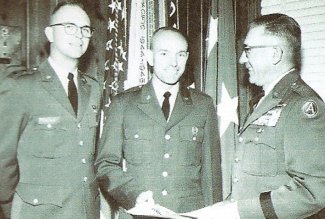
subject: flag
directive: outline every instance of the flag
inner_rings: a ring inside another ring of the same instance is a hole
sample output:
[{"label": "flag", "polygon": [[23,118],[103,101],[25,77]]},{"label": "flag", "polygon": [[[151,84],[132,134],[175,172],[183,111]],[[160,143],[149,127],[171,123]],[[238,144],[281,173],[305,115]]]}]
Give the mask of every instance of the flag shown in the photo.
[{"label": "flag", "polygon": [[127,45],[128,41],[127,34],[127,19],[126,14],[127,6],[127,0],[110,0],[110,3],[107,8],[108,12],[107,31],[106,51],[105,74],[105,98],[108,100],[105,102],[109,103],[109,97],[112,95],[116,95],[119,91],[123,90],[123,78],[125,78],[127,61]]},{"label": "flag", "polygon": [[231,184],[231,165],[235,144],[235,140],[237,135],[238,123],[238,103],[236,57],[235,36],[235,17],[233,7],[233,0],[211,0],[210,5],[209,22],[206,55],[207,53],[207,59],[205,85],[205,92],[211,96],[215,100],[218,119],[222,159],[223,191],[223,198],[226,198],[230,194]]},{"label": "flag", "polygon": [[150,78],[149,71],[147,66],[146,51],[149,47],[151,37],[156,27],[154,18],[155,4],[155,0],[131,0],[131,12],[129,30],[128,60],[128,70],[127,79],[124,83],[125,89],[136,86],[146,84]]}]

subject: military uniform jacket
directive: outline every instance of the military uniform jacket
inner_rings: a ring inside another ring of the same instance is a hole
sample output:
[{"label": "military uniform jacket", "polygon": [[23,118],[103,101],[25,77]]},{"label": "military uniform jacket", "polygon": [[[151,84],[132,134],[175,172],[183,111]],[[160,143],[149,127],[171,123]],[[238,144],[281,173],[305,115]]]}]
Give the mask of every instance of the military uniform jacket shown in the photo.
[{"label": "military uniform jacket", "polygon": [[[211,97],[192,89],[181,89],[177,96],[174,108],[167,124],[160,107],[151,82],[140,89],[124,93],[116,97],[110,105],[101,140],[96,167],[102,188],[124,208],[130,208],[134,206],[136,197],[143,191],[149,190],[153,191],[155,202],[177,212],[185,212],[200,208],[221,199],[220,149],[215,111]],[[120,218],[127,216],[120,214]]]},{"label": "military uniform jacket", "polygon": [[93,166],[95,150],[96,137],[99,115],[99,107],[101,93],[99,83],[90,77],[79,73],[78,82],[78,94],[79,98],[78,115],[76,116],[64,90],[54,71],[47,61],[40,65],[38,70],[23,73],[13,74],[5,81],[7,89],[0,96],[0,114],[2,118],[0,125],[1,134],[0,143],[0,201],[6,202],[15,194],[15,200],[19,200],[19,203],[13,203],[15,215],[21,218],[41,218],[58,218],[62,219],[79,218],[99,218],[99,195]]},{"label": "military uniform jacket", "polygon": [[287,219],[305,218],[317,212],[325,206],[325,163],[324,159],[325,151],[325,109],[324,104],[319,97],[300,77],[297,72],[287,74],[248,117],[238,136],[238,141],[232,162],[232,188],[231,198],[237,200],[241,219],[270,218],[282,218]]}]

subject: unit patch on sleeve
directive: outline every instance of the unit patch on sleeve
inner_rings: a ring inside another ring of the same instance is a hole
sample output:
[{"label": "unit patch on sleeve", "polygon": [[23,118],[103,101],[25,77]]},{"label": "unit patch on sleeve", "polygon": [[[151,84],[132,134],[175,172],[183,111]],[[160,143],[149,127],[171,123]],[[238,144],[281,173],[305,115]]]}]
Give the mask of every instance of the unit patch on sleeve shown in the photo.
[{"label": "unit patch on sleeve", "polygon": [[311,100],[306,102],[305,102],[303,106],[302,105],[302,110],[305,115],[309,118],[315,118],[318,113],[318,107],[316,103],[317,102],[315,102]]}]

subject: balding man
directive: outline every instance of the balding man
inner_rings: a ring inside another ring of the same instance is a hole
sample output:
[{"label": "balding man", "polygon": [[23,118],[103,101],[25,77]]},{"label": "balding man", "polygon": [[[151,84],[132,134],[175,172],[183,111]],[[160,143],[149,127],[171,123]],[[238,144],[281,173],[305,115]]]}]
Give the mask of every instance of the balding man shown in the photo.
[{"label": "balding man", "polygon": [[[155,31],[152,40],[151,49],[148,53],[148,62],[153,68],[152,80],[141,88],[134,88],[115,97],[110,105],[107,119],[102,136],[96,166],[101,188],[117,201],[121,207],[128,209],[137,204],[146,203],[150,204],[157,203],[177,212],[189,211],[203,207],[221,198],[220,152],[216,116],[212,98],[196,90],[184,87],[179,81],[185,70],[186,63],[189,55],[187,39],[178,29],[164,27]],[[129,218],[132,217],[121,211],[118,218]]]}]

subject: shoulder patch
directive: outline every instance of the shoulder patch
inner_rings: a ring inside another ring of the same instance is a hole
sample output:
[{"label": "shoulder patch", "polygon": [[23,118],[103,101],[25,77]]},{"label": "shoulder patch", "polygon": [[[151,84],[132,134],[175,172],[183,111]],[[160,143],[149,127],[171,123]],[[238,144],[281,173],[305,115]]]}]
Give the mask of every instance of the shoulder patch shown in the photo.
[{"label": "shoulder patch", "polygon": [[315,118],[317,116],[318,112],[318,107],[316,102],[312,100],[308,100],[310,101],[307,101],[303,104],[302,109],[303,113],[309,118]]}]

